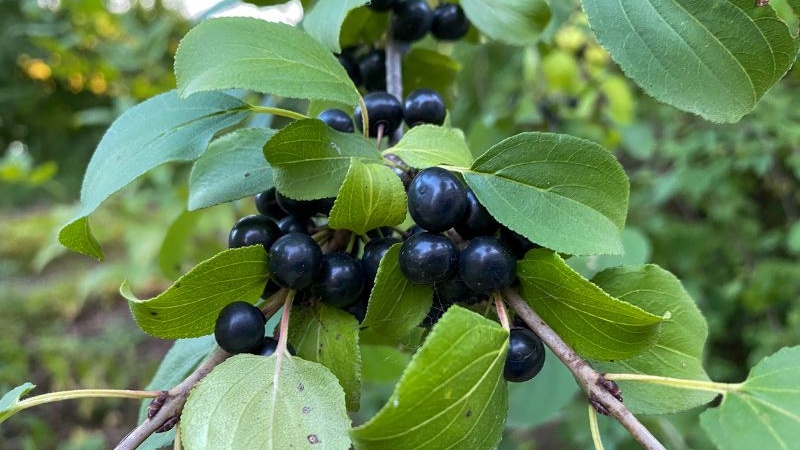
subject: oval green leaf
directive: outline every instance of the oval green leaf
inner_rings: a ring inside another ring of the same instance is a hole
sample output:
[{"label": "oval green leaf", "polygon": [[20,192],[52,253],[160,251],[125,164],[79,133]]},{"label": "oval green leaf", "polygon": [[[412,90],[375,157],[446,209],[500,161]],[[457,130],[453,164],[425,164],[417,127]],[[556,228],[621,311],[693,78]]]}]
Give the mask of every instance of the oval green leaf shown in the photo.
[{"label": "oval green leaf", "polygon": [[543,0],[461,0],[460,3],[470,21],[482,32],[493,39],[509,44],[524,46],[535,44],[551,20],[551,11],[547,1]]},{"label": "oval green leaf", "polygon": [[439,320],[407,368],[388,402],[369,422],[350,431],[354,444],[360,450],[394,449],[399,450],[442,448],[491,449],[499,444],[508,407],[506,385],[502,375],[508,343],[508,333],[496,323],[454,304]]},{"label": "oval green leaf", "polygon": [[276,355],[265,357],[250,355],[235,355],[218,366],[192,390],[182,413],[180,425],[181,434],[186,450],[271,449],[311,448],[322,450],[338,450],[350,448],[350,441],[346,435],[351,421],[346,414],[344,394],[335,377],[323,365],[284,355],[278,368]]},{"label": "oval green leaf", "polygon": [[16,387],[2,396],[0,399],[0,424],[20,410],[18,404],[19,404],[21,397],[25,395],[35,388],[37,386],[29,382],[28,382]]},{"label": "oval green leaf", "polygon": [[626,219],[629,194],[629,182],[621,166],[612,155],[598,144],[570,136],[547,133],[523,133],[501,141],[474,161],[470,170],[464,172],[465,179],[480,201],[498,221],[536,243],[559,252],[575,255],[602,254],[621,254],[623,250],[621,234]]},{"label": "oval green leaf", "polygon": [[229,303],[239,300],[255,303],[263,292],[264,287],[268,280],[267,263],[267,255],[262,245],[257,245],[226,250],[199,264],[177,281],[163,293],[150,299],[140,300],[132,292],[126,280],[120,288],[121,295],[127,299],[134,319],[144,332],[155,337],[166,339],[197,337],[212,333],[219,311]]},{"label": "oval green leaf", "polygon": [[360,95],[344,69],[330,51],[306,33],[289,25],[242,17],[225,17],[202,22],[187,33],[181,42],[175,57],[175,69],[178,89],[182,97],[187,97],[197,92],[213,90],[243,89],[295,98],[329,100],[355,106],[360,99]]},{"label": "oval green leaf", "polygon": [[540,316],[578,353],[587,358],[599,360],[613,360],[626,359],[641,353],[655,344],[662,318],[611,296],[570,268],[559,255],[546,249],[536,249],[528,252],[523,260],[518,262],[517,275],[521,282],[521,295]]},{"label": "oval green leaf", "polygon": [[472,154],[464,139],[463,135],[454,129],[431,125],[420,125],[412,128],[406,133],[396,145],[384,151],[383,154],[394,154],[401,158],[408,166],[416,168],[424,168],[442,164],[467,168],[473,163]]},{"label": "oval green leaf", "polygon": [[574,377],[570,371],[552,353],[546,346],[546,356],[545,365],[537,376],[528,382],[508,384],[509,409],[506,427],[528,429],[549,421],[555,418],[575,396],[579,389]]},{"label": "oval green leaf", "polygon": [[750,111],[769,89],[780,80],[794,62],[797,54],[795,44],[787,26],[770,7],[755,7],[752,0],[582,0],[583,8],[598,39],[630,78],[656,99],[716,122],[735,122]]},{"label": "oval green leaf", "polygon": [[304,16],[302,25],[306,32],[314,38],[330,51],[334,53],[341,53],[340,40],[340,32],[342,24],[350,11],[369,2],[369,0],[319,0],[309,12]]}]

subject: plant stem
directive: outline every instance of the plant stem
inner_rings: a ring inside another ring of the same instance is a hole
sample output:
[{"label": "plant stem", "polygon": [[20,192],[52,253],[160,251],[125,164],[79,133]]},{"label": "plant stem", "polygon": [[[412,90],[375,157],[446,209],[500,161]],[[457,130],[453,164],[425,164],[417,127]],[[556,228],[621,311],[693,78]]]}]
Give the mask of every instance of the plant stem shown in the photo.
[{"label": "plant stem", "polygon": [[[402,52],[401,45],[392,39],[390,29],[385,45],[385,51],[386,57],[385,61],[386,69],[386,78],[387,92],[395,97],[402,102],[403,98],[402,65]],[[402,125],[389,137],[389,143],[386,147],[391,147],[401,139],[403,135],[403,129]]]},{"label": "plant stem", "polygon": [[17,411],[44,404],[66,400],[86,398],[115,398],[138,399],[155,398],[159,393],[159,391],[116,390],[104,389],[86,389],[82,390],[74,390],[54,392],[35,396],[24,399],[15,405],[13,409]]},{"label": "plant stem", "polygon": [[663,385],[682,389],[703,391],[724,394],[741,389],[742,383],[723,383],[708,381],[684,379],[650,375],[622,373],[618,374],[613,373],[604,375],[606,379],[616,381],[632,381]]},{"label": "plant stem", "polygon": [[530,307],[525,300],[521,298],[516,290],[508,288],[503,293],[508,302],[518,315],[543,341],[573,374],[589,398],[603,406],[632,436],[645,450],[666,450],[653,434],[604,386],[607,382],[603,376],[595,370],[583,359],[534,311]]},{"label": "plant stem", "polygon": [[510,329],[507,312],[501,296],[497,291],[493,295],[494,300],[497,314],[502,327],[507,331],[511,330]]},{"label": "plant stem", "polygon": [[298,120],[308,119],[309,117],[303,114],[281,108],[264,106],[254,105],[248,105],[248,109],[254,112],[259,113],[271,114],[288,118]]},{"label": "plant stem", "polygon": [[590,429],[593,442],[595,450],[604,450],[604,446],[603,446],[597,419],[597,414],[595,410],[591,404],[588,404],[588,409]]}]

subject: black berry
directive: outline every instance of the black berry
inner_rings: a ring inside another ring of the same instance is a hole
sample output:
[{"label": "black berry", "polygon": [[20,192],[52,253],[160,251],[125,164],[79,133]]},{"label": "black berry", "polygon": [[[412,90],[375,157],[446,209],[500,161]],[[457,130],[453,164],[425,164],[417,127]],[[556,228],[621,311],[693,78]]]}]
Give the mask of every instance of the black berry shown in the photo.
[{"label": "black berry", "polygon": [[331,128],[338,131],[346,133],[350,133],[354,132],[354,127],[352,119],[347,113],[339,109],[329,109],[322,112],[316,117],[325,123]]},{"label": "black berry", "polygon": [[[278,344],[278,340],[272,337],[266,337],[261,347],[254,353],[258,355],[267,357],[273,355],[277,349]],[[291,356],[297,355],[294,349],[291,344],[287,342],[287,349]]]},{"label": "black berry", "polygon": [[276,190],[274,187],[260,193],[255,196],[255,205],[260,214],[264,215],[273,219],[274,221],[286,216],[286,212],[281,209],[277,202],[276,194]]},{"label": "black berry", "polygon": [[487,293],[505,288],[511,284],[515,278],[516,272],[516,260],[510,250],[498,240],[493,237],[485,236],[472,239],[461,252],[459,259],[459,276],[469,288],[478,293]]},{"label": "black berry", "polygon": [[219,313],[215,327],[215,340],[223,350],[233,354],[244,353],[251,353],[257,351],[264,341],[264,328],[267,320],[261,310],[249,303],[240,301],[227,304]]},{"label": "black berry", "polygon": [[[392,95],[385,92],[372,92],[363,97],[364,103],[366,107],[369,121],[369,135],[377,138],[379,127],[383,127],[383,136],[387,136],[394,132],[401,124],[403,120],[403,109],[399,100]],[[359,130],[363,130],[363,123],[361,115],[361,106],[355,107],[354,117],[356,125]]]},{"label": "black berry", "polygon": [[435,284],[435,295],[443,302],[450,303],[454,303],[458,302],[462,303],[471,304],[476,303],[483,299],[483,298],[467,286],[461,278],[457,275],[448,280]]},{"label": "black berry", "polygon": [[410,237],[402,244],[399,255],[399,267],[404,274],[411,282],[419,284],[431,284],[444,281],[453,276],[457,270],[459,256],[457,248],[448,238],[438,234],[423,232]]},{"label": "black berry", "polygon": [[294,216],[288,216],[279,220],[277,224],[282,234],[287,234],[292,232],[303,233],[308,233],[309,229],[312,225],[312,221],[307,218],[301,218]]},{"label": "black berry", "polygon": [[445,3],[439,5],[432,13],[433,18],[431,29],[431,34],[436,38],[440,40],[457,40],[463,37],[469,31],[470,23],[460,5],[451,3]]},{"label": "black berry", "polygon": [[540,247],[523,236],[504,226],[500,228],[500,240],[505,243],[507,247],[511,250],[516,258],[519,259],[523,258],[526,252],[534,248],[538,248]]},{"label": "black berry", "polygon": [[269,252],[268,266],[270,277],[276,284],[288,289],[301,290],[311,285],[319,271],[322,261],[322,253],[320,248],[314,240],[308,234],[298,233],[289,233],[276,240]]},{"label": "black berry", "polygon": [[514,382],[522,382],[530,380],[540,372],[545,362],[545,353],[544,346],[540,338],[527,328],[514,328],[510,330],[509,344],[509,348],[504,367],[504,377],[507,381]]},{"label": "black berry", "polygon": [[413,91],[407,96],[404,102],[403,111],[404,119],[409,128],[422,124],[428,124],[443,125],[446,115],[446,109],[443,98],[434,90],[424,88],[420,88]]},{"label": "black berry", "polygon": [[288,214],[300,218],[308,218],[318,214],[328,214],[333,204],[333,199],[328,198],[313,200],[296,200],[285,196],[277,191],[276,196],[278,205]]},{"label": "black berry", "polygon": [[440,232],[450,229],[464,216],[467,206],[466,189],[457,177],[447,170],[437,167],[431,167],[423,170],[413,179],[409,186],[408,193],[408,210],[414,222],[430,232]]},{"label": "black berry", "polygon": [[324,255],[319,273],[312,288],[312,292],[326,303],[342,308],[349,306],[357,301],[364,285],[364,278],[361,266],[356,259],[345,253],[336,252]]},{"label": "black berry", "polygon": [[266,216],[262,215],[252,215],[241,218],[230,230],[228,242],[229,248],[235,248],[259,244],[263,245],[264,249],[268,251],[275,241],[281,234],[277,225],[273,220]]},{"label": "black berry", "polygon": [[373,284],[375,280],[380,261],[392,245],[402,242],[398,239],[390,237],[386,238],[371,239],[365,246],[361,261],[365,280],[367,284]]},{"label": "black berry", "polygon": [[401,41],[412,42],[420,39],[426,35],[431,28],[433,21],[432,11],[426,0],[401,0],[398,4],[394,6],[394,12],[392,16],[391,27],[394,39]]},{"label": "black berry", "polygon": [[460,222],[455,225],[455,229],[462,238],[466,239],[470,239],[477,236],[493,235],[499,228],[499,224],[494,218],[479,201],[472,190],[467,188],[466,196],[467,204],[466,213]]},{"label": "black berry", "polygon": [[346,54],[337,55],[337,59],[346,71],[349,77],[357,87],[362,84],[362,77],[360,69],[358,64],[354,61]]},{"label": "black berry", "polygon": [[358,61],[358,65],[364,86],[369,92],[378,91],[386,91],[386,63],[384,50],[374,50],[361,57]]},{"label": "black berry", "polygon": [[393,8],[397,2],[397,0],[372,0],[366,5],[370,8],[376,11],[384,12],[389,10]]}]

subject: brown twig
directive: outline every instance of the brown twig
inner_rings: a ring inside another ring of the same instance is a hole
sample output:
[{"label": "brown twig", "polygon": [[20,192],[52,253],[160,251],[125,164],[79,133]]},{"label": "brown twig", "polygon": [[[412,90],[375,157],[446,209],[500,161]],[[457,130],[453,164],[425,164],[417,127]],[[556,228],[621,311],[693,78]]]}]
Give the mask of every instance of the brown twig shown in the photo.
[{"label": "brown twig", "polygon": [[573,374],[591,401],[598,404],[621,424],[644,449],[651,450],[666,450],[653,434],[630,412],[620,400],[619,393],[610,388],[610,384],[601,374],[596,371],[567,344],[519,295],[515,289],[507,288],[503,293],[508,302],[518,315],[542,340],[567,367]]},{"label": "brown twig", "polygon": [[[402,102],[403,98],[402,65],[402,43],[395,42],[391,35],[391,30],[385,44],[385,60],[386,70],[387,92],[395,97]],[[389,138],[389,143],[387,147],[391,147],[402,138],[403,132],[402,124]]]}]

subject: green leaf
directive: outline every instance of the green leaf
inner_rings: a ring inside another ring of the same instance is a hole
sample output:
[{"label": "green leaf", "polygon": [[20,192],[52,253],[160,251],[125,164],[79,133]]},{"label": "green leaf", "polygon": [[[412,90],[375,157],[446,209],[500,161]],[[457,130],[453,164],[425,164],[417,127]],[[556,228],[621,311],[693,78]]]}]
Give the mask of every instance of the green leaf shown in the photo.
[{"label": "green leaf", "polygon": [[245,119],[244,103],[233,97],[220,93],[206,93],[181,101],[174,90],[145,101],[122,114],[110,127],[99,144],[88,165],[81,191],[81,210],[77,217],[59,231],[59,241],[69,249],[102,259],[100,247],[91,234],[86,217],[111,195],[151,169],[168,162],[193,160],[203,152],[214,134]]},{"label": "green leaf", "polygon": [[[703,351],[708,333],[706,321],[699,309],[675,276],[655,265],[615,268],[601,272],[592,281],[609,294],[639,307],[657,316],[666,316],[660,327],[658,338],[653,346],[635,357],[614,363],[597,363],[596,368],[602,372],[643,374],[705,381],[709,379],[702,365]],[[633,412],[639,414],[662,414],[673,413],[693,408],[709,402],[714,398],[715,393],[671,388],[666,385],[618,381],[625,395],[625,404]]]},{"label": "green leaf", "polygon": [[[357,8],[349,12],[340,28],[340,33],[339,37],[342,48],[352,47],[363,44],[370,44],[381,39],[386,32],[389,26],[390,14],[380,13],[368,8]],[[405,69],[405,59],[403,66]]]},{"label": "green leaf", "polygon": [[18,404],[21,398],[35,388],[37,386],[29,382],[28,382],[16,387],[2,396],[0,399],[0,424],[13,415],[18,411]]},{"label": "green leaf", "polygon": [[523,428],[528,429],[551,420],[574,398],[579,389],[574,377],[570,371],[552,353],[549,349],[545,348],[547,357],[543,369],[535,378],[527,382],[508,384],[509,411],[506,426],[514,428]]},{"label": "green leaf", "polygon": [[411,92],[419,88],[426,88],[435,90],[443,96],[447,104],[454,104],[454,86],[462,66],[458,61],[449,56],[436,51],[415,46],[408,53],[404,55],[402,69],[403,86],[404,92]]},{"label": "green leaf", "polygon": [[246,128],[229,133],[213,141],[206,152],[196,161],[191,173],[189,183],[189,211],[243,198],[269,189],[273,184],[272,170],[265,160],[263,154],[263,145],[275,134],[275,130],[255,128]]},{"label": "green leaf", "polygon": [[741,450],[764,449],[788,450],[796,448],[800,437],[800,366],[800,346],[782,349],[758,363],[751,371],[746,381],[736,390],[726,393],[719,407],[705,411],[700,416],[700,423],[720,450]]},{"label": "green leaf", "polygon": [[182,413],[180,425],[182,439],[187,450],[316,448],[323,449],[347,449],[350,444],[347,434],[350,422],[345,409],[344,393],[335,377],[320,364],[285,355],[279,368],[276,363],[277,356],[264,357],[251,355],[235,355],[218,366],[192,390]]},{"label": "green leaf", "polygon": [[498,221],[536,243],[554,250],[574,255],[601,254],[619,254],[623,251],[621,232],[626,219],[629,193],[629,183],[622,167],[610,153],[597,144],[570,136],[546,133],[523,133],[501,141],[475,160],[470,171],[464,173],[465,180],[481,202]]},{"label": "green leaf", "polygon": [[761,97],[784,75],[794,62],[797,52],[791,35],[785,23],[778,19],[774,10],[768,7],[755,8],[752,0],[582,0],[583,8],[598,39],[630,78],[658,100],[717,122],[735,122],[752,110]]},{"label": "green leaf", "polygon": [[312,308],[302,307],[293,309],[289,330],[289,341],[294,347],[298,356],[306,360],[320,363],[331,371],[338,379],[345,392],[346,405],[349,411],[359,410],[361,383],[361,357],[358,343],[359,323],[353,315],[334,307],[319,303]]},{"label": "green leaf", "polygon": [[353,106],[359,103],[360,95],[344,69],[330,51],[304,32],[288,25],[250,18],[238,17],[225,17],[202,22],[187,33],[181,42],[175,57],[175,70],[179,92],[183,98],[198,92],[212,90],[245,89],[287,97],[336,101]]},{"label": "green leaf", "polygon": [[399,379],[407,365],[409,364],[411,357],[408,353],[394,347],[378,345],[360,345],[362,361],[362,377],[365,382],[392,383]]},{"label": "green leaf", "polygon": [[359,135],[341,133],[332,129],[316,118],[297,121],[283,128],[268,141],[264,147],[264,156],[273,168],[275,185],[281,193],[293,199],[310,200],[336,196],[350,167],[352,157],[364,162],[383,163],[380,154],[373,144]]},{"label": "green leaf", "polygon": [[534,44],[547,26],[551,17],[550,7],[545,0],[461,0],[460,3],[469,20],[482,32],[493,39],[507,44],[525,46]]},{"label": "green leaf", "polygon": [[369,2],[369,0],[319,0],[311,10],[304,17],[302,24],[307,33],[317,40],[330,51],[334,53],[340,53],[341,49],[339,41],[342,24],[350,11],[363,5]]},{"label": "green leaf", "polygon": [[388,402],[369,422],[350,431],[354,444],[360,450],[385,449],[391,448],[396,450],[442,448],[487,449],[495,448],[500,443],[507,406],[506,384],[503,378],[503,370],[508,343],[508,333],[496,323],[458,306],[451,306],[437,323],[423,345],[414,356]]},{"label": "green leaf", "polygon": [[255,303],[259,298],[268,279],[267,264],[267,255],[262,245],[257,245],[226,250],[199,264],[160,295],[146,300],[140,300],[133,294],[127,281],[123,282],[119,292],[127,299],[134,319],[144,332],[158,338],[169,339],[195,337],[202,336],[213,332],[216,319],[221,309],[229,303],[239,300]]},{"label": "green leaf", "polygon": [[329,226],[333,229],[345,229],[353,231],[360,235],[364,235],[369,230],[384,226],[391,226],[401,224],[406,217],[407,207],[406,193],[402,182],[392,169],[382,164],[364,164],[355,159],[351,159],[351,164],[329,216]]},{"label": "green leaf", "polygon": [[590,278],[601,271],[605,269],[623,265],[642,265],[648,262],[650,258],[651,249],[651,245],[649,240],[645,234],[637,228],[628,226],[623,230],[623,238],[624,254],[620,255],[607,255],[575,256],[568,259],[567,262],[570,266],[586,278]]},{"label": "green leaf", "polygon": [[202,213],[197,211],[183,211],[173,222],[170,226],[162,242],[158,257],[159,266],[163,274],[170,279],[178,279],[182,273],[182,264],[184,263],[186,255],[186,250],[193,242],[193,233]]},{"label": "green leaf", "polygon": [[362,325],[365,340],[370,337],[387,339],[396,342],[401,340],[407,336],[419,325],[426,316],[432,305],[433,288],[428,285],[420,285],[409,282],[400,269],[398,259],[401,244],[395,244],[385,254],[379,265],[375,283],[370,295],[367,312]]},{"label": "green leaf", "polygon": [[523,260],[518,262],[517,275],[521,282],[521,295],[540,316],[577,352],[587,358],[602,360],[616,360],[630,358],[650,348],[657,339],[661,318],[638,307],[611,296],[570,268],[558,254],[546,249],[536,249],[528,252]]},{"label": "green leaf", "polygon": [[408,165],[415,168],[424,168],[442,164],[460,167],[469,167],[473,162],[472,154],[464,139],[463,134],[453,129],[431,125],[420,125],[410,129],[396,145],[384,151],[383,154],[394,154],[398,156]]}]

